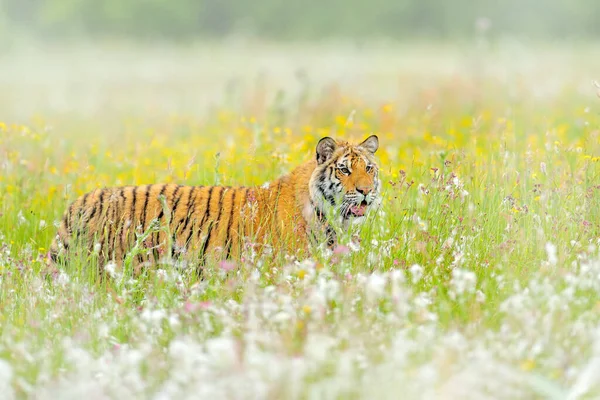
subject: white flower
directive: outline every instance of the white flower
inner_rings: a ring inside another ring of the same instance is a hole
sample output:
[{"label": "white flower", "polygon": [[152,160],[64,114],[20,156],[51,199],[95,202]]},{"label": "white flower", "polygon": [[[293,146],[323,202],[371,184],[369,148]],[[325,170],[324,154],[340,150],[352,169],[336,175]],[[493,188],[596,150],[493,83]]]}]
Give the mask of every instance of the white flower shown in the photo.
[{"label": "white flower", "polygon": [[481,290],[477,290],[476,293],[476,301],[480,303],[486,302],[485,301],[486,297],[485,295]]},{"label": "white flower", "polygon": [[18,225],[21,225],[26,223],[27,221],[23,214],[22,210],[20,210],[17,216],[18,218]]},{"label": "white flower", "polygon": [[558,260],[557,255],[557,247],[550,242],[546,242],[545,249],[547,253],[548,259],[548,261],[550,265],[556,265]]},{"label": "white flower", "polygon": [[0,360],[0,393],[2,393],[2,397],[8,399],[14,398],[14,393],[12,388],[11,383],[13,377],[13,373],[11,365],[7,362],[1,359]]},{"label": "white flower", "polygon": [[476,276],[474,272],[468,270],[457,268],[452,269],[452,278],[450,283],[454,291],[455,295],[461,295],[465,293],[471,293],[475,290],[476,282]]},{"label": "white flower", "polygon": [[116,263],[112,262],[110,262],[105,265],[104,270],[108,273],[111,278],[114,278],[116,275],[116,267],[117,267]]},{"label": "white flower", "polygon": [[64,287],[65,286],[70,282],[70,278],[69,277],[64,271],[60,271],[60,272],[57,278],[57,284]]},{"label": "white flower", "polygon": [[386,282],[386,277],[375,272],[370,275],[367,281],[366,288],[366,293],[367,297],[373,300],[380,298],[384,294]]},{"label": "white flower", "polygon": [[413,264],[409,269],[411,273],[412,277],[412,281],[413,283],[417,283],[422,277],[423,273],[423,269],[420,265],[416,264]]},{"label": "white flower", "polygon": [[168,316],[167,315],[166,312],[162,309],[151,310],[147,308],[142,311],[142,312],[140,316],[142,319],[149,323],[155,324],[155,325],[159,323],[164,319]]}]

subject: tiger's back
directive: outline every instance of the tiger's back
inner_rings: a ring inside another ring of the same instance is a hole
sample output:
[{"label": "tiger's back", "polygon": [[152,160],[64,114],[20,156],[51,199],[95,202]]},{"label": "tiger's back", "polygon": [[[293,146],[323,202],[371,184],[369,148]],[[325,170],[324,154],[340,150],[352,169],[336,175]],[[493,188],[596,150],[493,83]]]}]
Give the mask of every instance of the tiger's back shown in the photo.
[{"label": "tiger's back", "polygon": [[185,186],[174,184],[152,184],[154,185],[132,186],[97,189],[82,195],[71,204],[66,211],[51,249],[52,261],[57,261],[61,252],[67,251],[74,245],[85,250],[98,253],[100,266],[110,260],[120,261],[124,259],[137,243],[140,248],[136,257],[137,262],[149,261],[154,263],[163,256],[180,257],[186,255],[194,255],[201,258],[217,249],[223,258],[236,257],[240,251],[240,239],[243,233],[247,234],[253,231],[261,232],[260,227],[254,226],[256,221],[267,217],[265,210],[254,209],[258,194],[256,188],[213,186]]}]

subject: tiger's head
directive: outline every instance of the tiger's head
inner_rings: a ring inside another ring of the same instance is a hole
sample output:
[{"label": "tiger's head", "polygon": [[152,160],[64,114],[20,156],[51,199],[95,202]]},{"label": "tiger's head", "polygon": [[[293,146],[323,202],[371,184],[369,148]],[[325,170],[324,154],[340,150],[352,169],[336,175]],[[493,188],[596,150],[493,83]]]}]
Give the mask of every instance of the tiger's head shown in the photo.
[{"label": "tiger's head", "polygon": [[344,224],[352,219],[361,220],[374,205],[379,203],[381,183],[378,176],[379,168],[375,160],[374,155],[379,146],[378,136],[372,135],[358,145],[345,142],[339,142],[329,137],[321,138],[316,147],[316,159],[317,165],[312,174],[309,185],[310,198],[318,211],[325,213],[332,212],[342,218]]}]

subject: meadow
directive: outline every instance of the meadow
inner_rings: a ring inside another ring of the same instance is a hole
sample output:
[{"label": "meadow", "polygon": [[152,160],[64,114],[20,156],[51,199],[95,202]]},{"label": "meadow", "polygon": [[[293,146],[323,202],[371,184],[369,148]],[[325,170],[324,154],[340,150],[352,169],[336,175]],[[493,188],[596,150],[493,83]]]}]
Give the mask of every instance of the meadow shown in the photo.
[{"label": "meadow", "polygon": [[[515,399],[520,398],[586,399],[600,397],[600,87],[600,47],[527,48],[508,43],[491,46],[354,47],[341,44],[287,48],[245,43],[150,49],[100,48],[35,48],[1,56],[0,71],[0,389],[1,398],[153,398],[291,398]],[[280,176],[314,155],[314,146],[323,135],[361,141],[373,132],[381,138],[378,158],[384,187],[383,208],[363,227],[359,237],[346,237],[333,252],[321,251],[304,260],[291,254],[268,262],[258,257],[206,266],[202,279],[165,261],[138,277],[117,273],[111,281],[98,281],[93,264],[81,258],[57,272],[47,268],[47,251],[66,205],[78,195],[96,187],[161,182],[196,184],[259,185]]]}]

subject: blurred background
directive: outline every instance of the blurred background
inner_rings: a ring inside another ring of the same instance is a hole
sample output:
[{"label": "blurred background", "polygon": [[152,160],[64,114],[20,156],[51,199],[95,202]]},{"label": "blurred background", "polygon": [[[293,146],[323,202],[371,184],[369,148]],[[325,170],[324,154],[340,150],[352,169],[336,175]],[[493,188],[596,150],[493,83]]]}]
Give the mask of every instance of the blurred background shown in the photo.
[{"label": "blurred background", "polygon": [[462,40],[472,38],[476,29],[492,28],[490,34],[496,36],[509,35],[522,38],[542,40],[597,39],[600,34],[600,3],[596,0],[394,0],[331,0],[325,1],[235,0],[2,0],[1,31],[5,47],[16,36],[23,35],[47,39],[66,40],[86,38],[141,40],[191,41],[200,38],[220,38],[238,35],[279,41],[302,40],[321,40],[327,38],[341,38],[361,41],[377,38],[386,38],[405,41],[415,39],[442,40]]},{"label": "blurred background", "polygon": [[[38,113],[47,117],[71,112],[81,116],[181,113],[195,115],[217,105],[260,117],[270,105],[289,107],[286,100],[323,98],[323,89],[369,101],[392,102],[401,106],[444,85],[456,85],[477,97],[486,92],[491,98],[497,93],[539,101],[559,95],[564,87],[594,97],[593,79],[599,79],[600,2],[596,0],[370,0],[289,1],[261,0],[0,0],[0,120],[26,122]],[[495,83],[494,89],[481,85]]]}]

